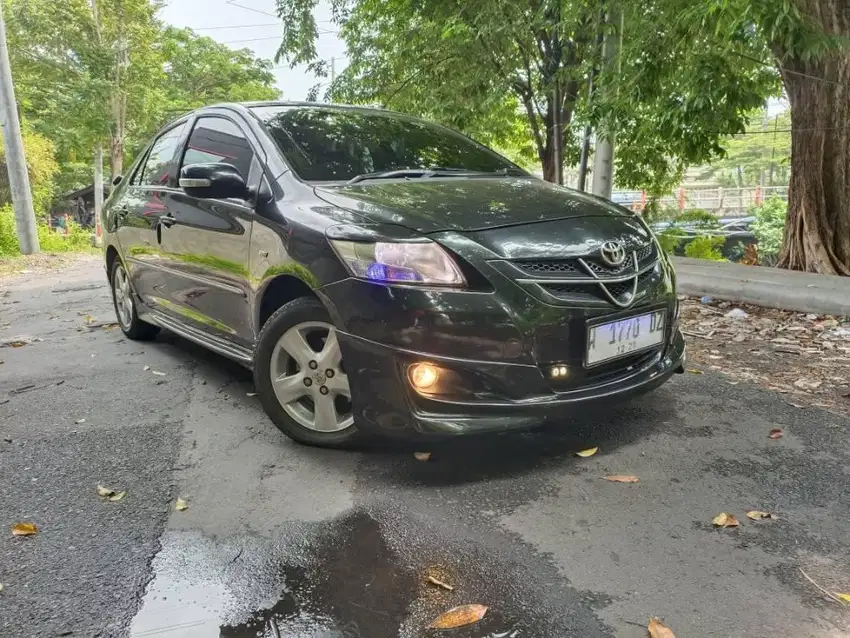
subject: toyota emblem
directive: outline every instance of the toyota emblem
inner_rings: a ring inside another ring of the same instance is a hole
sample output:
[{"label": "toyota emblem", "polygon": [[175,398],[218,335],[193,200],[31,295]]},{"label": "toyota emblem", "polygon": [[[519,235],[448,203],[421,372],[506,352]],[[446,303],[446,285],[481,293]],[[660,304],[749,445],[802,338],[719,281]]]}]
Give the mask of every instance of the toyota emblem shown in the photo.
[{"label": "toyota emblem", "polygon": [[601,245],[601,259],[607,264],[613,267],[621,266],[626,261],[626,251],[624,247],[620,242],[612,241],[607,241]]}]

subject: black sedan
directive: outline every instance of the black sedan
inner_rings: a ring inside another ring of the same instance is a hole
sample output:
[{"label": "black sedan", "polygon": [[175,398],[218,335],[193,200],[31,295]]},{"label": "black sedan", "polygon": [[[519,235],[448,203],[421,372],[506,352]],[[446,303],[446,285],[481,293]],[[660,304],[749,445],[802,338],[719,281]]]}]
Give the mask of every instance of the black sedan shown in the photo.
[{"label": "black sedan", "polygon": [[286,434],[306,444],[347,446],[369,434],[439,436],[532,427],[548,420],[566,421],[583,403],[649,391],[683,368],[684,350],[673,270],[647,225],[635,214],[608,201],[542,182],[486,147],[442,126],[383,110],[311,104],[224,104],[198,110],[167,125],[152,141],[114,191],[103,211],[106,267],[121,328],[130,339],[150,339],[163,327],[252,368],[259,397],[271,420]]}]

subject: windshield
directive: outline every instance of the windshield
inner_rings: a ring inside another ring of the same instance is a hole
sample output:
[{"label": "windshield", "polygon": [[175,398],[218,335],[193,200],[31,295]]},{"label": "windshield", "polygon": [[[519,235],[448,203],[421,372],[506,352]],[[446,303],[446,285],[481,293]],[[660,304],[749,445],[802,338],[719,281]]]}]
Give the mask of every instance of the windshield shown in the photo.
[{"label": "windshield", "polygon": [[515,171],[521,170],[506,159],[463,136],[441,126],[389,113],[327,107],[295,107],[271,106],[252,108],[253,112],[263,121],[295,173],[305,181],[347,181],[359,175],[403,169],[425,169],[436,167],[482,172]]}]

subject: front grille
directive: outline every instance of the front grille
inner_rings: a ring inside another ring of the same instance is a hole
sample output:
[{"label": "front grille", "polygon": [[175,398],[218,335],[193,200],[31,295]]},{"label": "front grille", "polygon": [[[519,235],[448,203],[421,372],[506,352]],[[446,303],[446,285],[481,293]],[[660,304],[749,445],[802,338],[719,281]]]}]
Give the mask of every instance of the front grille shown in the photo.
[{"label": "front grille", "polygon": [[610,302],[596,283],[574,284],[540,284],[541,288],[550,294],[562,300],[575,301],[599,301]]},{"label": "front grille", "polygon": [[604,284],[608,291],[614,298],[618,298],[625,293],[632,291],[634,284],[633,279],[628,281]]},{"label": "front grille", "polygon": [[613,277],[625,275],[633,270],[633,260],[630,254],[625,262],[619,266],[610,266],[604,263],[598,257],[588,257],[583,260],[591,270],[598,275],[609,276]]},{"label": "front grille", "polygon": [[541,274],[548,275],[573,273],[586,274],[580,268],[578,264],[575,260],[568,259],[565,260],[517,261],[513,263],[527,274]]}]

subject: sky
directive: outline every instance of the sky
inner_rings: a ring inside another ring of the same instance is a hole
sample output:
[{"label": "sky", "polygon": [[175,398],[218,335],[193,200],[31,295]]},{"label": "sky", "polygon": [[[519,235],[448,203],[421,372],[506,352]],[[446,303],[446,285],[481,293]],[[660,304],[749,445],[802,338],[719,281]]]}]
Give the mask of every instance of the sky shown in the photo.
[{"label": "sky", "polygon": [[[234,48],[250,48],[257,57],[273,60],[281,40],[282,30],[280,21],[274,13],[275,0],[166,0],[166,4],[159,17],[167,23],[179,27],[190,27],[200,35],[207,36]],[[337,27],[331,21],[330,4],[325,0],[320,1],[314,14],[319,32],[317,51],[320,58],[329,60],[334,57],[337,73],[346,66],[345,45],[336,35]],[[305,99],[310,88],[318,82],[327,84],[328,79],[317,79],[303,67],[290,68],[284,60],[274,67],[278,87],[286,99],[297,100]],[[323,94],[320,90],[320,100]]]}]

